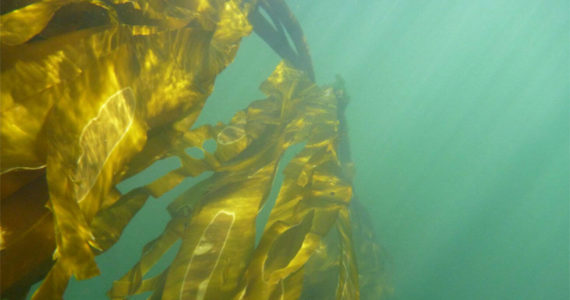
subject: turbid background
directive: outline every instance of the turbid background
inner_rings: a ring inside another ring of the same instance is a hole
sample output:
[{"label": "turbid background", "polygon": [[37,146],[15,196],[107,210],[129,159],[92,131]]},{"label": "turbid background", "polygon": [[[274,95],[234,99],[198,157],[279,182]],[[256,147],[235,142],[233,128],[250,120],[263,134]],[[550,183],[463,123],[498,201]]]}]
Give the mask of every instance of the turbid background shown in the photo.
[{"label": "turbid background", "polygon": [[[305,31],[312,51],[319,84],[331,82],[337,73],[345,77],[352,101],[347,111],[354,159],[357,167],[356,189],[374,220],[379,239],[388,253],[389,271],[395,291],[392,299],[530,299],[569,300],[569,86],[569,1],[492,0],[458,1],[289,0]],[[256,36],[245,39],[236,61],[218,79],[216,90],[206,106],[199,124],[228,120],[234,112],[261,96],[256,88],[270,73],[279,60]],[[103,299],[113,280],[117,279],[139,259],[141,247],[161,231],[168,217],[164,208],[182,187],[157,200],[151,200],[128,228],[122,241],[98,259],[105,275],[88,281],[71,283],[65,299]],[[166,161],[154,166],[152,170],[122,185],[126,190],[176,166],[175,161]]]}]

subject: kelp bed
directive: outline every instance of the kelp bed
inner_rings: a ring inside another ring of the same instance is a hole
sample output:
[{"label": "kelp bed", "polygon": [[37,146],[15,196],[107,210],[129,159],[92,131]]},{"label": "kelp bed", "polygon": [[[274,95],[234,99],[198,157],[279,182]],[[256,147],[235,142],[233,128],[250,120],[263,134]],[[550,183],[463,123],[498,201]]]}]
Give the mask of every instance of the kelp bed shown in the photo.
[{"label": "kelp bed", "polygon": [[[111,299],[124,299],[139,293],[151,292],[149,299],[377,299],[387,291],[379,248],[363,208],[354,197],[344,109],[349,100],[341,81],[329,86],[316,86],[307,46],[298,23],[283,1],[195,0],[2,0],[1,33],[1,286],[3,299],[24,299],[32,284],[43,279],[32,299],[61,299],[71,275],[83,280],[100,274],[94,257],[117,243],[125,227],[150,196],[158,198],[188,178],[212,171],[212,175],[190,187],[167,207],[171,217],[162,234],[143,248],[140,260],[126,275],[116,280],[108,294]],[[267,98],[253,102],[245,109],[236,113],[229,123],[192,127],[213,87],[216,76],[233,60],[242,37],[254,30],[284,59],[260,88]],[[255,221],[272,188],[280,159],[290,146],[303,144],[303,148],[284,169],[284,179],[258,245],[255,241]],[[122,194],[115,185],[145,170],[156,161],[177,156],[182,166],[147,185]],[[181,244],[173,262],[155,277],[144,276],[179,239]],[[189,148],[201,149],[203,157],[197,158],[186,153]],[[215,143],[215,150],[208,152],[204,144]]]}]

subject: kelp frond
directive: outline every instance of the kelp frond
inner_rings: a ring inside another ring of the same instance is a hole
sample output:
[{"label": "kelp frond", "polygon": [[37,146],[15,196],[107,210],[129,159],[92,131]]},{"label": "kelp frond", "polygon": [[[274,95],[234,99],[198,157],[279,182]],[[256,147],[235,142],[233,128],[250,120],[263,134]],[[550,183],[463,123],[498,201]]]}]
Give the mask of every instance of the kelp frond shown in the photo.
[{"label": "kelp frond", "polygon": [[[307,47],[299,26],[282,1],[263,1],[261,7],[271,14],[275,26],[283,26],[295,43],[294,55],[284,60],[260,87],[267,97],[236,113],[228,124],[207,125],[190,130],[212,90],[215,78],[234,58],[241,39],[253,30],[248,19],[260,21],[256,3],[231,0],[147,1],[131,0],[43,0],[11,2],[0,18],[1,56],[1,111],[2,253],[2,296],[10,298],[24,296],[32,282],[44,279],[33,299],[60,299],[71,276],[84,280],[100,273],[93,257],[116,243],[125,227],[150,196],[159,197],[189,177],[195,177],[207,171],[214,174],[189,188],[168,206],[172,218],[162,234],[143,248],[141,259],[125,276],[115,282],[108,294],[114,300],[152,290],[151,299],[310,299],[314,295],[330,295],[332,285],[336,299],[359,299],[359,280],[364,279],[378,297],[384,284],[357,270],[356,255],[362,253],[375,260],[379,250],[370,238],[363,241],[367,251],[353,244],[352,231],[364,229],[350,220],[354,210],[350,158],[345,154],[348,142],[344,122],[345,92],[341,86],[316,86]],[[283,183],[259,244],[255,245],[255,219],[268,197],[283,153],[291,146],[303,143],[304,147],[285,168]],[[122,195],[115,185],[167,157],[178,157],[183,165],[153,182]],[[145,275],[178,239],[182,244],[173,262],[158,275],[147,279]],[[200,160],[187,154],[187,148],[199,148],[204,154]],[[217,150],[209,152],[204,149],[206,141],[215,141]]]}]

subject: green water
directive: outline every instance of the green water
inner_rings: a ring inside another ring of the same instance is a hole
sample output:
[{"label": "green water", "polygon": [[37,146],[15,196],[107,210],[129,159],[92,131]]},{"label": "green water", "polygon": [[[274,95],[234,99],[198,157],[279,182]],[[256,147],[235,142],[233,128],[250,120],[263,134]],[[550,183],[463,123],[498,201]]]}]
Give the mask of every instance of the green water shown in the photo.
[{"label": "green water", "polygon": [[[394,289],[393,299],[569,299],[569,100],[570,6],[568,1],[486,0],[460,1],[288,0],[307,34],[319,83],[330,83],[338,72],[345,78],[352,101],[347,111],[354,160],[357,168],[356,191],[369,210],[380,242],[388,253],[389,272]],[[254,35],[245,40],[235,61],[218,79],[215,91],[199,120],[199,124],[229,120],[233,113],[261,96],[257,88],[278,62],[278,57]],[[166,195],[163,199],[150,201],[127,229],[124,238],[108,252],[98,257],[104,276],[81,282],[72,281],[65,299],[103,299],[112,281],[118,279],[138,260],[142,246],[161,232],[168,216],[164,208],[182,187]],[[163,172],[176,166],[168,160],[147,173]],[[144,175],[122,185],[124,190],[149,180]]]}]

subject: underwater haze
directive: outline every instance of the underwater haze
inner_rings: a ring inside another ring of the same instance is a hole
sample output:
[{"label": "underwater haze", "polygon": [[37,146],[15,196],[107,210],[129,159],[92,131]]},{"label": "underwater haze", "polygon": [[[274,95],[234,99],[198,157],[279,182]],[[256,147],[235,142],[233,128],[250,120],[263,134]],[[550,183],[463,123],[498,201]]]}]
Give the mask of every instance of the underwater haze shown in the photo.
[{"label": "underwater haze", "polygon": [[[374,224],[378,240],[384,249],[393,293],[389,299],[462,299],[528,299],[569,300],[569,193],[570,1],[491,0],[459,1],[365,0],[287,0],[304,30],[312,55],[318,84],[331,83],[338,73],[345,79],[351,102],[347,109],[352,155],[356,167],[355,192],[366,207]],[[71,281],[65,299],[105,299],[112,282],[126,273],[139,258],[142,247],[161,232],[169,218],[165,206],[186,187],[179,187],[159,199],[151,199],[127,228],[120,242],[97,259],[103,275],[86,281]],[[196,125],[229,120],[236,111],[245,108],[252,100],[262,98],[257,86],[273,71],[280,59],[253,33],[244,40],[235,61],[217,78],[216,87]],[[167,160],[122,185],[124,190],[144,184],[176,167],[176,162]],[[184,186],[196,182],[204,176],[184,181]]]}]

